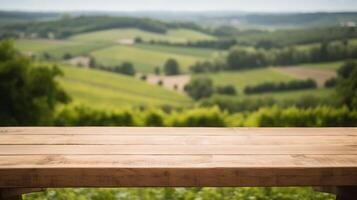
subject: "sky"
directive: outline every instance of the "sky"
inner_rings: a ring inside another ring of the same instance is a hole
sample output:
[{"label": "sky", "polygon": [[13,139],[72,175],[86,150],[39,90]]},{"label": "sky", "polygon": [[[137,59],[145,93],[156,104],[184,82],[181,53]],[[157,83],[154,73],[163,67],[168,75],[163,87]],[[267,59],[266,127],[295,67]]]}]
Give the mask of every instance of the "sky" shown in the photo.
[{"label": "sky", "polygon": [[221,11],[225,10],[236,11],[250,11],[273,12],[301,12],[324,11],[357,11],[357,0],[0,0],[0,10],[14,10],[37,11],[156,11],[160,10],[165,11]]}]

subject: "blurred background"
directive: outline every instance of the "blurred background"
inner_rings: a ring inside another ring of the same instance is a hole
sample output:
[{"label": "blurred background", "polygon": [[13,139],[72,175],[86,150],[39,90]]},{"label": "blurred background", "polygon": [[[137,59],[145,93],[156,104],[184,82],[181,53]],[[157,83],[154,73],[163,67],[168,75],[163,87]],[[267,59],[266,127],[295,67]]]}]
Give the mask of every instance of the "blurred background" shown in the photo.
[{"label": "blurred background", "polygon": [[[144,0],[75,0],[49,1],[39,0],[0,0],[0,126],[159,126],[194,127],[357,127],[357,0],[313,0],[309,1],[285,0],[154,0],[150,1]],[[149,189],[57,189],[26,196],[26,200],[53,199],[79,200],[86,199],[102,200],[127,199],[192,199],[287,200],[334,199],[333,196],[315,192],[310,188],[191,188]]]}]

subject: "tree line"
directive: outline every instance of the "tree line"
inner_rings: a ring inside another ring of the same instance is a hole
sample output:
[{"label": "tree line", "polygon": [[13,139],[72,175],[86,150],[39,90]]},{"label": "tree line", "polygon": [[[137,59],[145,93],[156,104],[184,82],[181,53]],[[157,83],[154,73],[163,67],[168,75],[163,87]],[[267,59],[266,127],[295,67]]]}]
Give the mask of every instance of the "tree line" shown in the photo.
[{"label": "tree line", "polygon": [[253,86],[249,86],[245,87],[244,92],[246,94],[258,94],[270,92],[279,92],[284,91],[297,90],[310,89],[317,88],[317,82],[311,79],[306,79],[308,80],[294,80],[287,82],[269,82],[263,83]]},{"label": "tree line", "polygon": [[51,34],[56,38],[61,39],[69,37],[73,35],[88,32],[120,28],[137,28],[142,30],[161,34],[165,34],[168,29],[186,28],[199,31],[205,31],[205,29],[193,23],[185,22],[172,22],[172,23],[146,18],[123,17],[101,16],[70,16],[68,15],[57,20],[20,23],[9,24],[2,27],[0,31],[0,38],[13,37],[17,38],[23,34],[26,36],[33,36],[34,34],[38,37],[43,38],[49,38]]},{"label": "tree line", "polygon": [[353,59],[357,58],[357,44],[346,41],[338,41],[330,43],[326,42],[317,45],[309,46],[305,48],[300,46],[272,49],[269,50],[244,48],[236,47],[230,50],[227,56],[221,62],[211,61],[198,62],[191,66],[190,67],[191,72],[196,73],[215,72],[223,70],[241,70],[266,67],[271,66],[284,66],[295,65],[305,63],[311,63],[328,62],[349,59]]}]

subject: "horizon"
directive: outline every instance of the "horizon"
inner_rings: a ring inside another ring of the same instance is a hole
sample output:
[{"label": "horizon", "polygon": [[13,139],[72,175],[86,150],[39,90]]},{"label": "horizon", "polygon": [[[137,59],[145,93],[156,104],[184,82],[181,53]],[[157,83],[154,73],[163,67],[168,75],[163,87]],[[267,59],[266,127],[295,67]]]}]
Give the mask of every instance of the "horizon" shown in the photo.
[{"label": "horizon", "polygon": [[248,1],[226,0],[216,1],[218,0],[194,0],[190,1],[186,0],[172,0],[169,2],[166,0],[151,0],[149,4],[143,0],[133,0],[129,2],[121,0],[104,0],[100,1],[96,0],[76,0],[75,2],[68,0],[63,0],[60,2],[48,0],[14,0],[10,2],[5,2],[5,0],[0,0],[0,10],[7,11],[41,12],[256,12],[279,13],[301,13],[324,12],[357,12],[357,1],[351,0],[336,0],[333,2],[326,0],[313,0],[308,2],[279,0],[252,0]]}]

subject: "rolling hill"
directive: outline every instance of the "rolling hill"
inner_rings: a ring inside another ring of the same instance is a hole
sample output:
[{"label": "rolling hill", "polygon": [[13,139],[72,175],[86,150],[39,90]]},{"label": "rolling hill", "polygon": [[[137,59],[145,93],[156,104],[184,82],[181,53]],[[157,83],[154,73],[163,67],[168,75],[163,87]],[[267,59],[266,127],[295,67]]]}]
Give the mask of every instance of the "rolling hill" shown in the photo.
[{"label": "rolling hill", "polygon": [[161,106],[165,105],[180,106],[185,106],[191,103],[191,100],[186,96],[178,92],[170,91],[155,85],[150,85],[144,82],[131,77],[107,72],[83,68],[72,67],[64,65],[60,65],[61,70],[65,73],[64,77],[60,78],[60,83],[73,99],[73,104],[83,104],[94,108],[103,109],[109,109],[128,108],[134,106]]},{"label": "rolling hill", "polygon": [[122,39],[131,39],[140,38],[144,41],[164,41],[169,42],[180,43],[189,41],[206,40],[211,40],[215,39],[214,37],[203,33],[192,30],[186,29],[170,29],[165,33],[160,33],[150,32],[142,30],[135,28],[124,28],[120,29],[115,29],[98,31],[80,34],[74,36],[69,38],[69,39],[73,41],[88,42],[92,43],[95,42],[112,42],[116,43]]},{"label": "rolling hill", "polygon": [[167,60],[171,58],[176,59],[181,67],[183,72],[187,72],[189,66],[200,60],[211,59],[214,54],[219,53],[214,50],[200,49],[196,49],[192,48],[195,53],[189,54],[191,48],[173,47],[161,47],[140,45],[126,46],[120,45],[116,45],[111,47],[92,52],[91,55],[96,58],[99,63],[110,66],[117,65],[125,61],[132,62],[137,70],[140,72],[149,73],[153,73],[155,67],[162,67]]}]

